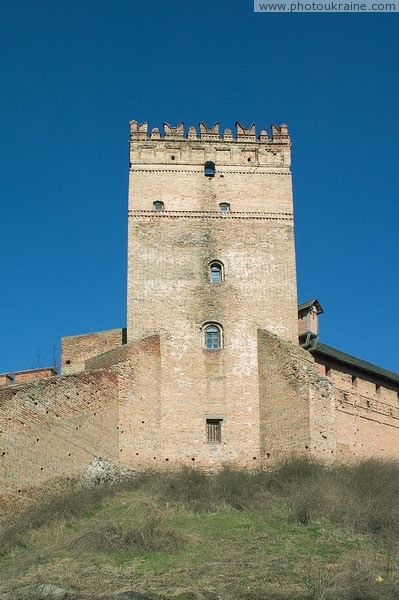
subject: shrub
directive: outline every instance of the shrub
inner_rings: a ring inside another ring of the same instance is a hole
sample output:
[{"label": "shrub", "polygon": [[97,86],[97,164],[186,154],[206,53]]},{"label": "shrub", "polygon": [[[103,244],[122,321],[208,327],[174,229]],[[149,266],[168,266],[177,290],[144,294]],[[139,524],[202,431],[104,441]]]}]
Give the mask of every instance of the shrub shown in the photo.
[{"label": "shrub", "polygon": [[98,509],[105,500],[116,493],[139,489],[143,491],[147,501],[164,506],[168,504],[176,505],[190,511],[244,510],[266,510],[272,499],[283,501],[288,507],[290,517],[305,526],[317,521],[329,521],[339,526],[366,534],[377,541],[381,541],[393,551],[399,548],[399,463],[373,459],[349,465],[337,465],[328,467],[308,457],[295,457],[285,461],[273,470],[252,472],[227,467],[212,476],[194,468],[184,468],[179,471],[161,474],[147,473],[140,475],[129,472],[110,483],[101,480],[91,485],[78,480],[57,482],[51,489],[44,490],[30,509],[2,527],[0,531],[0,554],[4,554],[16,545],[23,544],[29,531],[57,521],[67,521],[89,515]]},{"label": "shrub", "polygon": [[99,507],[104,499],[110,496],[114,492],[110,486],[100,486],[84,487],[78,479],[68,480],[54,482],[54,487],[46,492],[42,489],[33,504],[25,512],[18,515],[11,521],[0,528],[0,555],[6,554],[14,547],[25,543],[28,532],[48,525],[56,521],[64,521],[85,516]]},{"label": "shrub", "polygon": [[170,528],[159,518],[150,517],[143,523],[135,527],[109,525],[101,527],[95,531],[91,530],[87,531],[76,539],[71,546],[80,551],[100,550],[101,551],[134,551],[138,552],[151,551],[174,552],[180,550],[184,545],[184,540],[176,531]]}]

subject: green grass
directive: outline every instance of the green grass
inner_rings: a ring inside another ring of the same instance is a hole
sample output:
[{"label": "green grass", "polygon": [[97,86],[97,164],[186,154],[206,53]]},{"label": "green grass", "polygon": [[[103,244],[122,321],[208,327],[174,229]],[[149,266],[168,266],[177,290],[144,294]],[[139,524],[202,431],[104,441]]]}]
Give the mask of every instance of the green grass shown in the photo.
[{"label": "green grass", "polygon": [[399,596],[398,547],[399,517],[399,468],[398,464],[369,461],[356,466],[326,467],[318,463],[294,459],[273,471],[252,473],[227,469],[213,476],[187,469],[177,473],[126,477],[117,483],[85,488],[78,481],[59,485],[55,492],[49,492],[26,512],[5,525],[0,532],[0,591],[13,600],[28,599],[31,590],[40,583],[49,583],[65,588],[75,595],[93,599],[110,592],[133,590],[167,600],[396,600]]}]

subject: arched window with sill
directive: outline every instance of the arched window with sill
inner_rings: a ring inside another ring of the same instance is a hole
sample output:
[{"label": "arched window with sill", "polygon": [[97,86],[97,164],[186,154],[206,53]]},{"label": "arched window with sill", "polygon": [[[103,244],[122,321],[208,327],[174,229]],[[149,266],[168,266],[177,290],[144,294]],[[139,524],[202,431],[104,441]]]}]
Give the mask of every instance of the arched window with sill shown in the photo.
[{"label": "arched window with sill", "polygon": [[206,161],[204,165],[204,172],[205,176],[210,177],[214,177],[215,173],[215,163],[212,161]]},{"label": "arched window with sill", "polygon": [[164,210],[164,204],[163,202],[158,200],[153,202],[153,207],[154,211],[155,211],[159,212]]},{"label": "arched window with sill", "polygon": [[218,350],[222,349],[222,330],[221,326],[215,323],[210,323],[205,325],[203,329],[204,341],[204,348],[207,350]]},{"label": "arched window with sill", "polygon": [[209,274],[210,282],[213,283],[221,283],[224,279],[224,267],[222,262],[214,260],[216,261],[211,261],[209,265]]},{"label": "arched window with sill", "polygon": [[221,212],[226,213],[230,212],[230,204],[226,202],[223,202],[219,203],[219,208]]}]

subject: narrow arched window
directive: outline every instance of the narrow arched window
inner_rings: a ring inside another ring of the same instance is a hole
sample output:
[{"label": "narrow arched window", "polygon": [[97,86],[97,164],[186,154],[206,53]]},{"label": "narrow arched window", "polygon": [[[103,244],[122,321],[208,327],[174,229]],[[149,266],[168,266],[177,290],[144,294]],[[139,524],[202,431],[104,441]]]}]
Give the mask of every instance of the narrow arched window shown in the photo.
[{"label": "narrow arched window", "polygon": [[216,324],[208,324],[204,329],[204,345],[205,349],[210,350],[218,350],[222,348],[222,334],[221,327]]},{"label": "narrow arched window", "polygon": [[226,202],[222,202],[218,204],[221,212],[230,212],[230,204]]},{"label": "narrow arched window", "polygon": [[153,209],[156,211],[163,211],[164,209],[164,203],[161,201],[157,201],[153,202]]},{"label": "narrow arched window", "polygon": [[206,161],[204,167],[204,174],[209,177],[213,177],[215,174],[215,163],[212,161]]},{"label": "narrow arched window", "polygon": [[209,269],[210,279],[211,283],[221,283],[224,279],[224,270],[223,265],[221,262],[217,261],[212,261],[209,265]]}]

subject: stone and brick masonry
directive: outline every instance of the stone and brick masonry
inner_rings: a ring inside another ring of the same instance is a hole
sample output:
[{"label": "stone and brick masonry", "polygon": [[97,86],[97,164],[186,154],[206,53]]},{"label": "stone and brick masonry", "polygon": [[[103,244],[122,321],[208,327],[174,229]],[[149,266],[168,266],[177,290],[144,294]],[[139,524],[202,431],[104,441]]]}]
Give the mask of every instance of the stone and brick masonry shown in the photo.
[{"label": "stone and brick masonry", "polygon": [[[132,120],[130,144],[127,328],[62,338],[62,374],[58,377],[50,371],[0,375],[1,445],[0,498],[5,503],[24,497],[31,488],[55,477],[82,474],[95,458],[138,469],[163,469],[185,464],[212,470],[226,463],[245,468],[263,467],[288,454],[308,453],[324,459],[345,459],[374,455],[399,458],[398,375],[357,369],[354,377],[349,360],[345,366],[338,360],[326,366],[314,343],[317,332],[306,348],[299,346],[290,150],[291,142],[286,125],[272,127],[270,138],[264,129],[256,138],[255,125],[246,129],[237,122],[235,136],[228,128],[221,135],[218,125],[190,127],[186,135],[182,123],[175,128],[164,123],[164,132]],[[316,327],[321,305],[307,303],[307,321]],[[307,333],[301,310],[300,334]]]}]

